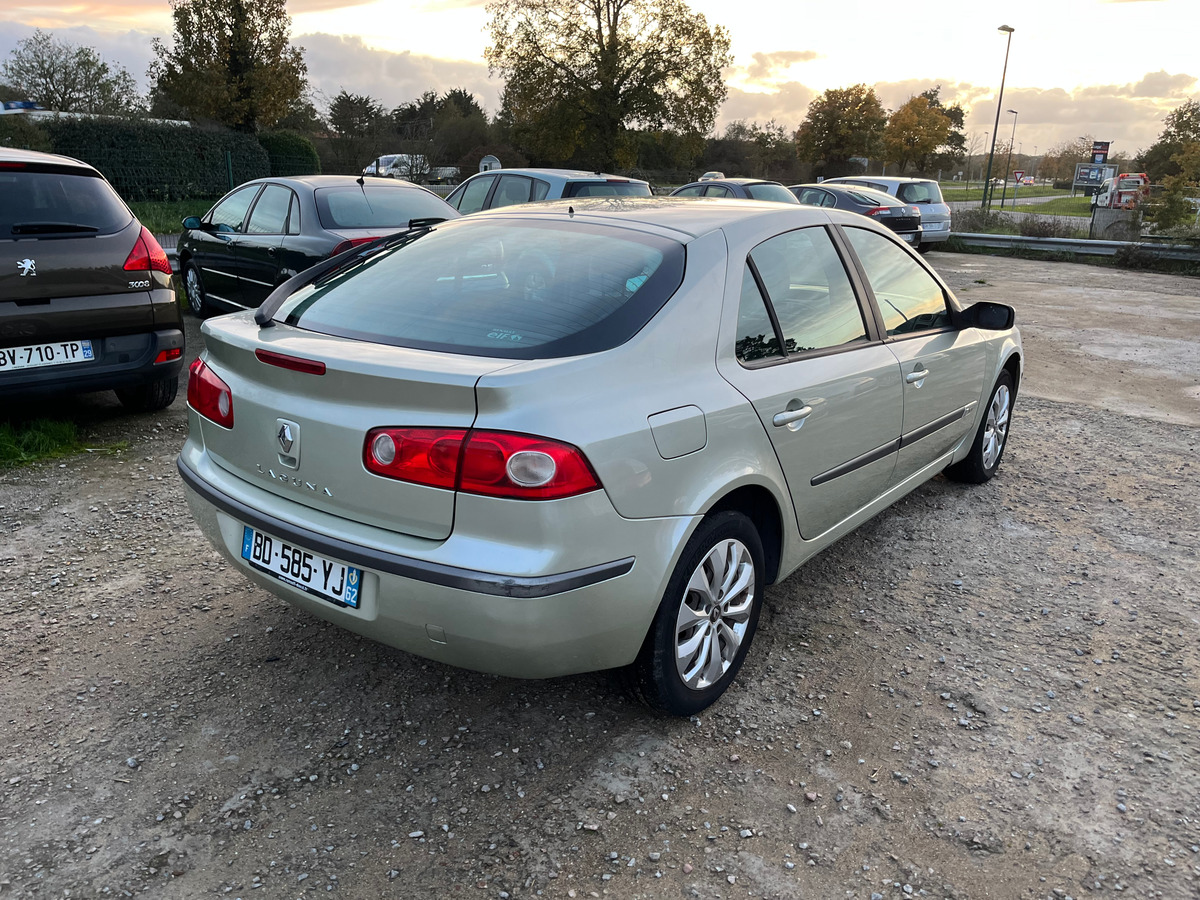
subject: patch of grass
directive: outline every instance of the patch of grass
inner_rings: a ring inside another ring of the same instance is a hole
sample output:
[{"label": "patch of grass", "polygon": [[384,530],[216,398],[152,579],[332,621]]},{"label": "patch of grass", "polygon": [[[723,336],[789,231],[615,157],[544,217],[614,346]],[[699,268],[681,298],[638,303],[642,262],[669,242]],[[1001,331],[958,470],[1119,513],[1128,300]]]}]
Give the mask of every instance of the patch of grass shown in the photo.
[{"label": "patch of grass", "polygon": [[142,224],[156,235],[169,234],[178,235],[182,230],[182,219],[188,216],[202,216],[213,204],[213,200],[187,200],[183,201],[146,201],[129,203],[130,208]]},{"label": "patch of grass", "polygon": [[27,464],[40,459],[65,457],[80,452],[85,448],[79,442],[75,422],[38,419],[16,426],[8,422],[0,423],[0,466],[15,466]]},{"label": "patch of grass", "polygon": [[[944,199],[949,202],[983,201],[983,187],[975,187],[969,188],[956,186],[952,183],[940,183]],[[1019,197],[1027,197],[1058,196],[1063,195],[1064,191],[1048,186],[1031,186],[1019,188]],[[998,207],[1000,196],[999,189],[993,199],[993,204]],[[1012,192],[1011,185],[1008,192],[1008,198],[1011,200]]]},{"label": "patch of grass", "polygon": [[[1015,207],[1015,211],[1045,215],[1073,216],[1087,218],[1091,217],[1090,198],[1082,196],[1072,197],[1057,197],[1043,203],[1033,204],[1021,204]],[[1012,209],[1007,205],[1005,209]],[[1023,191],[1021,196],[1026,196]]]}]

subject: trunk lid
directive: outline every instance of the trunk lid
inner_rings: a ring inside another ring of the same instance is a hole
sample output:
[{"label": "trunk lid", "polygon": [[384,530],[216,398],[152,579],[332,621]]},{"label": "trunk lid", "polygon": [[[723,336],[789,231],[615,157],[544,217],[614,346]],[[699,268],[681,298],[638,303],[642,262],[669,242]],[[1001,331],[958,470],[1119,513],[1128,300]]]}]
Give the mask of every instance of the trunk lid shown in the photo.
[{"label": "trunk lid", "polygon": [[[394,532],[430,539],[445,539],[453,530],[455,492],[388,479],[368,472],[362,462],[365,436],[371,428],[385,426],[471,427],[476,415],[475,385],[481,376],[508,367],[513,361],[414,350],[326,335],[279,324],[260,330],[249,313],[212,319],[204,325],[209,368],[229,386],[233,399],[234,428],[225,429],[201,417],[199,421],[205,447],[218,465],[259,487],[306,506]],[[326,364],[324,375],[306,374],[259,361],[254,351],[259,348]],[[279,432],[286,423],[290,429],[291,450],[285,452]]]}]

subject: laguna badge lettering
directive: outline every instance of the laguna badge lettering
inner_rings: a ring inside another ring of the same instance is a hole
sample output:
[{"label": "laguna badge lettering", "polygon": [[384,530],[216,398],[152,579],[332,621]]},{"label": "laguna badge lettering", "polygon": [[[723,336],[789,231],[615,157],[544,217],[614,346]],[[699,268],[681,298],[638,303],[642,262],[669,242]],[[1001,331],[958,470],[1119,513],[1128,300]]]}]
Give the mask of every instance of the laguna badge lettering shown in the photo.
[{"label": "laguna badge lettering", "polygon": [[294,487],[308,490],[329,497],[333,497],[332,493],[327,487],[323,487],[299,477],[291,475],[285,472],[278,472],[269,467],[265,468],[260,464],[256,464],[256,469],[258,473],[278,482]]}]

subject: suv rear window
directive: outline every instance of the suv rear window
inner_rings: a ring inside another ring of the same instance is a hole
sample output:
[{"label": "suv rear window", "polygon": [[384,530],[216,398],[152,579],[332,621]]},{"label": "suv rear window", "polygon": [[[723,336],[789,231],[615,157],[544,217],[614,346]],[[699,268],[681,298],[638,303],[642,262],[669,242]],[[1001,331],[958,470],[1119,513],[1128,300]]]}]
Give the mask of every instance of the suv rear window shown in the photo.
[{"label": "suv rear window", "polygon": [[938,183],[931,181],[902,183],[898,186],[897,197],[905,203],[944,203]]},{"label": "suv rear window", "polygon": [[313,193],[321,226],[327,229],[354,228],[381,229],[406,227],[411,219],[430,217],[444,219],[451,215],[442,199],[424,189],[384,186],[363,186],[324,188],[318,189]]},{"label": "suv rear window", "polygon": [[685,248],[675,241],[635,231],[577,223],[496,223],[469,218],[436,229],[406,245],[371,258],[359,266],[297,292],[280,309],[276,317],[299,328],[371,342],[481,356],[525,359],[569,356],[608,349],[629,339],[656,313],[682,282]]},{"label": "suv rear window", "polygon": [[102,177],[85,169],[28,166],[24,168],[0,169],[0,238],[70,234],[113,234],[127,226],[132,218],[130,212],[112,188]]},{"label": "suv rear window", "polygon": [[649,185],[641,182],[613,181],[603,182],[576,182],[570,183],[566,186],[563,196],[567,198],[580,197],[613,196],[628,196],[647,197],[651,196]]}]

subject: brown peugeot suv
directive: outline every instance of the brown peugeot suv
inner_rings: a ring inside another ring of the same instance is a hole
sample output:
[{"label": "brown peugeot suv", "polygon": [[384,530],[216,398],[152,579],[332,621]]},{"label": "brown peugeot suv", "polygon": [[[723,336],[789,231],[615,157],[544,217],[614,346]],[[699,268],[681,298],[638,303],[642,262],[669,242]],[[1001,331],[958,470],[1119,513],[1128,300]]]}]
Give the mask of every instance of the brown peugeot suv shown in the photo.
[{"label": "brown peugeot suv", "polygon": [[163,250],[98,171],[77,159],[0,147],[0,399],[56,392],[81,392],[113,389],[125,407],[143,412],[167,407],[175,398],[183,361],[184,337],[181,316],[171,284],[171,266]]}]

